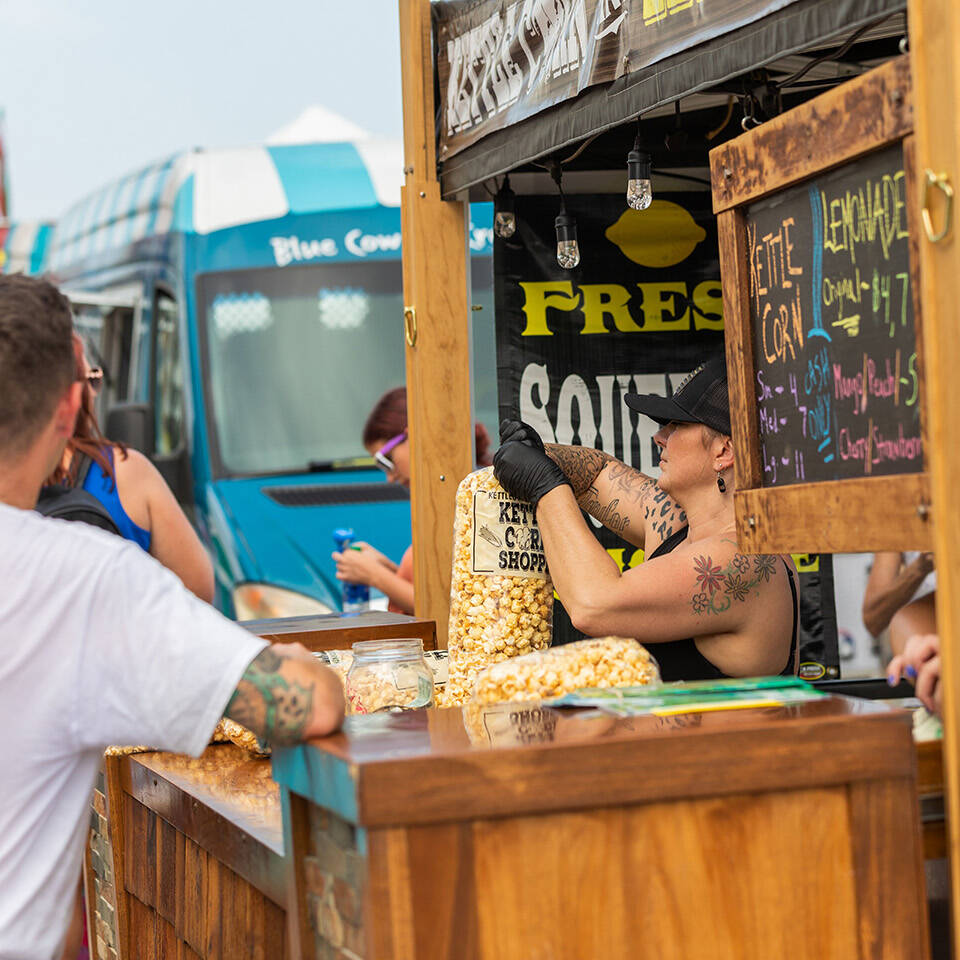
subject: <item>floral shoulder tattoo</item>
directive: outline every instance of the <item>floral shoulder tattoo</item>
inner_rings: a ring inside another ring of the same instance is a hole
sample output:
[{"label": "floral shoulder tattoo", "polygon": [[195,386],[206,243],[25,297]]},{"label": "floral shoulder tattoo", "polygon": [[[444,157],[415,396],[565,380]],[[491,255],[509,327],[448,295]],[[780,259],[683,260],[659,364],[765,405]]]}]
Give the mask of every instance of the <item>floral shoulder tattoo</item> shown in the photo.
[{"label": "floral shoulder tattoo", "polygon": [[733,603],[746,601],[751,595],[759,596],[759,584],[769,582],[776,573],[776,557],[772,555],[745,555],[737,552],[725,567],[714,563],[710,556],[701,554],[694,558],[697,586],[690,602],[693,612],[698,615],[718,614],[728,610]]}]

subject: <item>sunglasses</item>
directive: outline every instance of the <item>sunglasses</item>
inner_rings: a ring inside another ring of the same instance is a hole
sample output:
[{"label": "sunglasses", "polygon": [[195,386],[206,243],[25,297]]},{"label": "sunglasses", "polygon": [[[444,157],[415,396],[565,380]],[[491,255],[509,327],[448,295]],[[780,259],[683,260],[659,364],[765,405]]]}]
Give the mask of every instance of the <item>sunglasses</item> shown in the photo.
[{"label": "sunglasses", "polygon": [[102,387],[104,379],[104,374],[102,369],[98,367],[91,367],[88,372],[85,379],[87,384],[94,395],[98,395]]},{"label": "sunglasses", "polygon": [[394,462],[386,455],[388,454],[407,439],[407,431],[403,431],[383,444],[384,445],[373,454],[376,464],[387,473],[393,472],[396,468]]}]

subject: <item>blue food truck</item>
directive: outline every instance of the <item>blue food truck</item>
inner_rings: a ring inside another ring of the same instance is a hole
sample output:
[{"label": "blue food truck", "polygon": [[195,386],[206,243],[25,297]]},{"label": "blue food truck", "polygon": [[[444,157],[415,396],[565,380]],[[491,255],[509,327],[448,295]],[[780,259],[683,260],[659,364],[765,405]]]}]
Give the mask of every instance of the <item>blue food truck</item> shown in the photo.
[{"label": "blue food truck", "polygon": [[[218,607],[239,619],[313,614],[340,610],[342,593],[331,558],[333,529],[346,526],[397,561],[410,541],[409,501],[404,489],[388,484],[361,446],[362,425],[375,400],[387,389],[405,382],[399,200],[403,161],[398,143],[370,139],[351,143],[323,143],[185,152],[125,177],[79,202],[57,222],[44,266],[69,295],[90,356],[106,370],[99,417],[109,437],[126,441],[150,455],[195,523],[214,560]],[[476,351],[472,381],[478,419],[492,426],[496,419],[492,292],[492,211],[489,204],[471,210]],[[464,370],[464,389],[471,389],[470,373]]]}]

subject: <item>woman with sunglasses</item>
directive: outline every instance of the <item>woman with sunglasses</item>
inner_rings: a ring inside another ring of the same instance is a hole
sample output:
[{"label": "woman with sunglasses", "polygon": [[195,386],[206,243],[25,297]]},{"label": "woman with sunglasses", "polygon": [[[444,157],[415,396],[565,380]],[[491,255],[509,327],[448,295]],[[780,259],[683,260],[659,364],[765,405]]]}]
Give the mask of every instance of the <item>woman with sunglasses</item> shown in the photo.
[{"label": "woman with sunglasses", "polygon": [[[332,553],[337,565],[337,578],[342,581],[367,584],[387,595],[389,611],[410,614],[414,613],[413,548],[409,546],[398,565],[366,542],[357,542],[350,550]],[[406,391],[404,386],[389,391],[380,398],[368,417],[362,435],[363,446],[391,481],[410,488],[410,447],[408,441]],[[488,453],[489,437],[483,425],[478,423],[476,427],[476,451],[478,467],[492,464]]]},{"label": "woman with sunglasses", "polygon": [[206,602],[213,602],[214,582],[212,563],[201,541],[158,470],[144,454],[104,437],[97,422],[94,403],[103,381],[103,371],[88,364],[80,338],[74,335],[79,380],[85,381],[82,401],[73,436],[69,442],[60,465],[47,482],[75,484],[81,461],[86,456],[91,462],[82,487],[100,502],[110,515],[121,536],[135,542],[181,578],[185,586]]}]

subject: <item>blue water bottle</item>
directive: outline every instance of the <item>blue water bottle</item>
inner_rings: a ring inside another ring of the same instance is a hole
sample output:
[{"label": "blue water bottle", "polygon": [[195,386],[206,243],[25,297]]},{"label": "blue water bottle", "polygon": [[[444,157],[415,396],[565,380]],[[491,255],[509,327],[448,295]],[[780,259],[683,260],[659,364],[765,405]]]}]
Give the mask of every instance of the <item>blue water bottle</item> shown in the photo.
[{"label": "blue water bottle", "polygon": [[[344,581],[342,594],[343,598],[342,607],[343,613],[355,613],[365,611],[369,609],[370,594],[369,585]],[[352,543],[354,536],[353,528],[340,528],[333,531],[333,537],[336,549],[340,553],[352,548]]]}]

